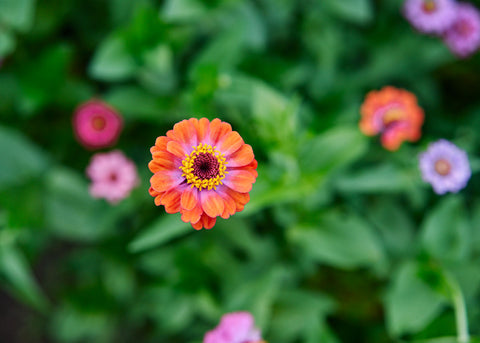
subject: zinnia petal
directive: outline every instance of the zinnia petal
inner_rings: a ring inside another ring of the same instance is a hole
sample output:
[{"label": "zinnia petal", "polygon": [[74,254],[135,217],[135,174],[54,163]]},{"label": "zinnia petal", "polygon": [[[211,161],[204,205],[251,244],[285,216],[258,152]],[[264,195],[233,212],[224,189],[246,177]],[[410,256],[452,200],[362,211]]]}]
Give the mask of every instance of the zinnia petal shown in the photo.
[{"label": "zinnia petal", "polygon": [[219,216],[223,213],[224,207],[224,202],[222,198],[215,191],[211,190],[209,191],[204,191],[200,193],[201,204],[204,211],[208,216],[213,217]]},{"label": "zinnia petal", "polygon": [[153,175],[150,180],[152,188],[159,192],[163,192],[168,190],[173,187],[181,183],[183,180],[181,176],[181,173],[176,171],[174,172],[168,171],[170,172],[158,172]]},{"label": "zinnia petal", "polygon": [[196,188],[193,188],[189,187],[182,193],[181,200],[181,205],[183,209],[187,210],[191,210],[197,205],[198,199],[198,192]]},{"label": "zinnia petal", "polygon": [[253,150],[251,146],[247,144],[244,144],[243,146],[234,153],[227,158],[227,163],[228,167],[239,167],[247,165],[253,161],[254,157]]},{"label": "zinnia petal", "polygon": [[236,191],[244,193],[246,192],[250,192],[252,188],[252,185],[255,181],[255,176],[251,172],[244,170],[230,170],[226,177],[223,181],[224,184],[230,188]]},{"label": "zinnia petal", "polygon": [[167,145],[167,149],[166,150],[170,153],[180,158],[184,158],[186,154],[186,152],[181,144],[176,141],[169,141]]},{"label": "zinnia petal", "polygon": [[227,134],[220,139],[217,144],[219,149],[225,156],[229,156],[230,155],[239,149],[243,145],[244,145],[243,139],[241,137],[238,133],[239,132],[232,131]]}]

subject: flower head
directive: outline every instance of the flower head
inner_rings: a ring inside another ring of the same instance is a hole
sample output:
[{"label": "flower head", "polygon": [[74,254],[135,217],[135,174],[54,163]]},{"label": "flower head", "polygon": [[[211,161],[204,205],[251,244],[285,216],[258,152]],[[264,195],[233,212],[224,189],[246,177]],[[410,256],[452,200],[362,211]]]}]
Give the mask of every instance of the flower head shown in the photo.
[{"label": "flower head", "polygon": [[111,203],[116,203],[125,198],[130,194],[131,190],[139,184],[139,180],[135,164],[120,151],[116,150],[108,153],[98,153],[93,156],[89,165],[86,171],[87,175],[92,181],[90,188],[90,194],[96,198],[104,198]]},{"label": "flower head", "polygon": [[456,6],[456,14],[454,22],[445,33],[444,40],[450,50],[458,56],[464,58],[476,52],[480,46],[480,13],[473,5],[466,3],[458,3]]},{"label": "flower head", "polygon": [[467,154],[452,143],[446,140],[442,139],[434,143],[430,144],[426,152],[422,153],[419,158],[419,165],[422,175],[423,180],[430,183],[437,194],[444,194],[448,192],[456,193],[465,187],[471,175],[471,171],[468,159]]},{"label": "flower head", "polygon": [[361,107],[361,119],[359,125],[362,132],[367,135],[371,136],[381,134],[382,145],[389,150],[397,150],[403,141],[415,141],[419,139],[421,135],[421,128],[424,118],[423,110],[418,105],[415,95],[405,90],[388,86],[378,91],[372,91],[368,93]]},{"label": "flower head", "polygon": [[254,327],[254,320],[252,315],[247,312],[237,312],[233,313],[225,314],[216,328],[206,333],[204,337],[203,343],[262,343],[260,331]]},{"label": "flower head", "polygon": [[73,119],[73,128],[78,141],[83,145],[89,149],[98,149],[111,146],[116,143],[122,127],[122,118],[117,114],[115,110],[103,102],[98,100],[91,100],[79,106],[76,110]]},{"label": "flower head", "polygon": [[226,218],[242,210],[249,199],[249,193],[257,176],[257,164],[251,146],[246,144],[238,133],[232,130],[231,125],[215,118],[212,122],[205,118],[200,119],[192,118],[175,124],[173,130],[169,130],[166,136],[159,136],[151,150],[153,160],[149,164],[149,169],[155,174],[150,178],[151,185],[149,192],[154,197],[156,206],[164,205],[167,213],[181,212],[183,222],[190,222],[194,228],[198,230],[204,227],[210,229],[215,225],[217,215]]},{"label": "flower head", "polygon": [[404,15],[412,25],[414,27],[421,32],[425,33],[440,34],[450,27],[455,19],[455,0],[406,0],[404,6]]}]

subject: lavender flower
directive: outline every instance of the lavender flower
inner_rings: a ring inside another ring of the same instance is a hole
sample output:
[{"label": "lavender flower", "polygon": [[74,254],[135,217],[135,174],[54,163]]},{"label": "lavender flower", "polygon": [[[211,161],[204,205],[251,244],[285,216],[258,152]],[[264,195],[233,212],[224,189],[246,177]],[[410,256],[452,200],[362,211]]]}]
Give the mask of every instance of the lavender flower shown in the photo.
[{"label": "lavender flower", "polygon": [[419,157],[419,165],[422,175],[423,180],[430,183],[437,194],[444,194],[448,192],[456,193],[465,187],[471,175],[471,170],[466,152],[460,149],[452,143],[441,138],[439,141],[430,144],[426,152],[422,153]]},{"label": "lavender flower", "polygon": [[450,50],[458,56],[464,58],[474,53],[480,46],[480,13],[475,7],[467,3],[457,3],[456,16],[452,25],[445,33],[444,40]]},{"label": "lavender flower", "polygon": [[414,27],[422,33],[441,34],[451,26],[455,19],[456,9],[454,0],[407,0],[404,5],[404,15],[411,24]]}]

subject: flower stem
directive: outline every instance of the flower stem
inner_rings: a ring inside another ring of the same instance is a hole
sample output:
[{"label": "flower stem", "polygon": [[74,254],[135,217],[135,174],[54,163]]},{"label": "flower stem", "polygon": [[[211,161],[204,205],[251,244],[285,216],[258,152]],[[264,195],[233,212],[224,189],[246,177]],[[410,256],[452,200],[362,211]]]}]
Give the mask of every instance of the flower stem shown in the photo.
[{"label": "flower stem", "polygon": [[468,325],[467,312],[465,301],[460,287],[458,283],[455,278],[450,275],[446,275],[446,279],[448,284],[451,291],[456,321],[458,343],[468,343],[470,340],[468,329]]}]

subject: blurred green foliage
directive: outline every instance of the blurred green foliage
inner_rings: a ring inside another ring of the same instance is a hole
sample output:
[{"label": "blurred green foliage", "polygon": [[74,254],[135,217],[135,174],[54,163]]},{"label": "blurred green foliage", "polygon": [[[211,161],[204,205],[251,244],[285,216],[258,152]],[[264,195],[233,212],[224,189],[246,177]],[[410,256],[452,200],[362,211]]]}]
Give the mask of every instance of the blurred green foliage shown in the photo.
[{"label": "blurred green foliage", "polygon": [[[421,181],[416,158],[431,140],[446,137],[468,151],[474,172],[479,169],[480,123],[480,58],[457,61],[437,39],[417,34],[401,16],[401,0],[164,0],[0,0],[0,122],[0,279],[3,289],[32,308],[23,315],[29,320],[10,328],[9,342],[201,342],[204,333],[215,326],[223,312],[250,310],[269,343],[385,342],[426,340],[455,335],[452,282],[463,291],[472,335],[480,335],[480,184],[475,174],[460,195],[437,196]],[[245,211],[227,220],[219,220],[213,230],[197,232],[175,215],[166,215],[148,194],[150,146],[177,121],[193,116],[218,117],[230,123],[254,149],[259,165],[259,176]],[[143,182],[129,198],[114,206],[90,197],[84,171],[92,154],[75,142],[70,120],[75,107],[92,97],[102,98],[117,109],[125,119],[125,128],[117,146],[136,162]],[[366,92],[386,85],[400,86],[415,93],[426,113],[422,140],[393,153],[383,150],[376,138],[366,138],[358,131],[359,107]],[[9,317],[9,308],[1,308],[0,317]],[[456,342],[454,337],[431,342]]]}]

